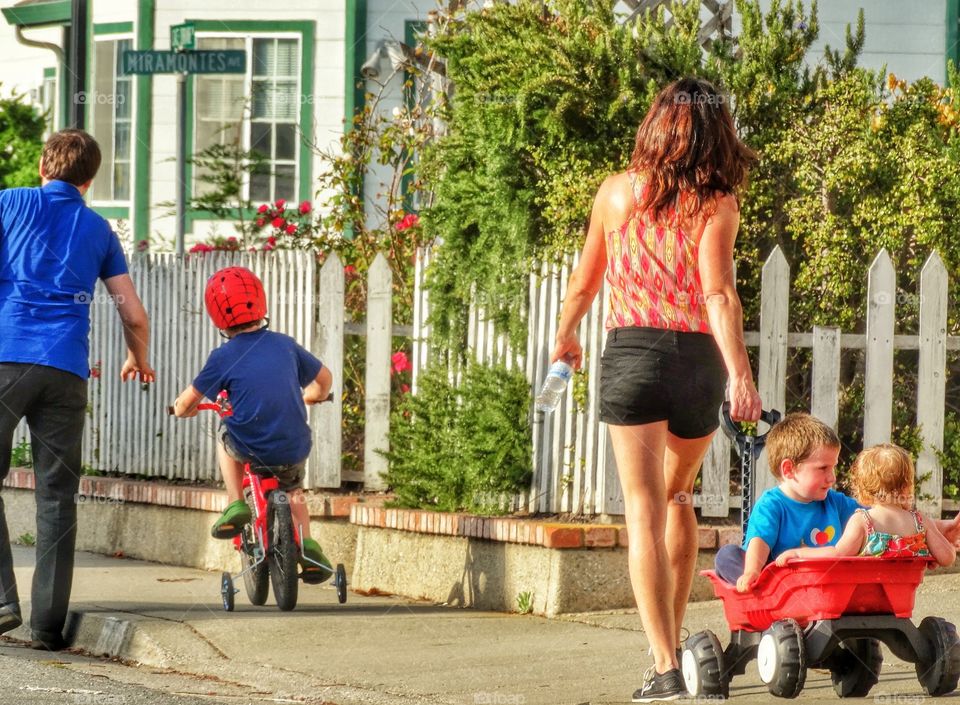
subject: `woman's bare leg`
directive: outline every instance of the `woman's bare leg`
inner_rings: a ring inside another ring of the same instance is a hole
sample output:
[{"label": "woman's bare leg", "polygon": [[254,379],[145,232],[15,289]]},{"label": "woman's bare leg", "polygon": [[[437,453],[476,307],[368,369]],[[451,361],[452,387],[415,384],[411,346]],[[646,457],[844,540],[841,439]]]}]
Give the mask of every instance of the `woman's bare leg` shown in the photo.
[{"label": "woman's bare leg", "polygon": [[674,580],[664,539],[667,511],[666,492],[663,479],[663,462],[668,426],[664,421],[640,426],[609,426],[625,503],[625,517],[629,540],[629,573],[642,624],[651,646],[657,672],[662,673],[677,667],[673,602]]},{"label": "woman's bare leg", "polygon": [[714,434],[695,439],[683,439],[668,433],[663,469],[667,500],[665,540],[669,563],[669,568],[674,580],[673,608],[675,623],[675,646],[679,647],[681,630],[696,568],[698,552],[698,527],[692,499],[693,485]]}]

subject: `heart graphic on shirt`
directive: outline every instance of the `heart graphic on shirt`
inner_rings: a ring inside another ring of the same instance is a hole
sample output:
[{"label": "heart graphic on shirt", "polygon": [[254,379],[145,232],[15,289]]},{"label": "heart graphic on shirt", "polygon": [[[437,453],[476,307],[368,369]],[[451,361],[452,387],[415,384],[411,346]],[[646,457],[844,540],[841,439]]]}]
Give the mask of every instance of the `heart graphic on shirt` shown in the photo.
[{"label": "heart graphic on shirt", "polygon": [[812,546],[820,546],[828,544],[834,537],[836,532],[834,526],[828,526],[824,531],[816,528],[812,529],[809,537]]}]

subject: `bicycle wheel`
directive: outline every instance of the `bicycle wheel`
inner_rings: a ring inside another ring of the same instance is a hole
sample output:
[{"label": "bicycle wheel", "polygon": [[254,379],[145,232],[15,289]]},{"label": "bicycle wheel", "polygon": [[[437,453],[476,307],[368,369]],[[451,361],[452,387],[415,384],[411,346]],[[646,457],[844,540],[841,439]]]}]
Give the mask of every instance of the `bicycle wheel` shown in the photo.
[{"label": "bicycle wheel", "polygon": [[268,559],[270,576],[277,605],[283,611],[293,610],[296,605],[298,593],[298,548],[294,538],[293,523],[288,497],[282,491],[274,491],[270,496],[268,502],[268,524],[269,542]]},{"label": "bicycle wheel", "polygon": [[245,590],[251,604],[259,606],[264,605],[267,599],[269,590],[268,577],[269,573],[268,564],[266,560],[260,562],[256,567],[250,568],[254,562],[254,548],[261,548],[252,524],[248,524],[244,529],[242,535],[241,560],[244,571],[243,575]]}]

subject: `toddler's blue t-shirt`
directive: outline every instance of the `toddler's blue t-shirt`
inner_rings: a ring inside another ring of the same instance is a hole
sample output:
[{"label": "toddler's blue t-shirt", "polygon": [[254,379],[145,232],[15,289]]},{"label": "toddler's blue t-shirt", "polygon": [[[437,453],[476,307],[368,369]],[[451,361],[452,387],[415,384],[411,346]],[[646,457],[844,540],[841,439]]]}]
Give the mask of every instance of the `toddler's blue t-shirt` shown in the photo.
[{"label": "toddler's blue t-shirt", "polygon": [[749,516],[747,531],[743,544],[745,550],[753,537],[761,538],[771,548],[769,563],[786,550],[802,547],[818,547],[836,544],[847,522],[860,505],[855,500],[840,492],[831,489],[824,500],[805,503],[794,500],[787,496],[779,486],[763,492]]},{"label": "toddler's blue t-shirt", "polygon": [[312,439],[301,389],[315,379],[322,367],[321,361],[303,348],[291,337],[264,329],[239,334],[211,352],[206,364],[193,382],[193,386],[211,400],[222,390],[227,390],[234,415],[224,418],[227,431],[239,451],[259,464],[269,466],[299,463],[308,456],[312,446]]}]

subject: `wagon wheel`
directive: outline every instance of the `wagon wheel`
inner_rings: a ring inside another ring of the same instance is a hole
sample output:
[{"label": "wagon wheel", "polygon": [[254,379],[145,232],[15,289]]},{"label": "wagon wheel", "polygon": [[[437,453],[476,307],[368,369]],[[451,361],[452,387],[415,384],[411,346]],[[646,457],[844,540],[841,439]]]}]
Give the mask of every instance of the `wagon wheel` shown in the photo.
[{"label": "wagon wheel", "polygon": [[920,632],[930,645],[932,662],[917,661],[916,666],[917,677],[925,692],[931,696],[944,695],[955,690],[960,679],[960,646],[955,625],[941,618],[929,616],[923,619],[919,627]]},{"label": "wagon wheel", "polygon": [[695,634],[688,638],[681,659],[682,672],[688,693],[695,698],[705,697],[711,699],[729,698],[729,680],[724,671],[724,652],[716,635],[708,630]]},{"label": "wagon wheel", "polygon": [[882,665],[882,654],[879,641],[875,639],[863,638],[843,642],[830,659],[831,678],[835,692],[840,697],[865,697],[878,681]]},{"label": "wagon wheel", "polygon": [[795,698],[802,691],[805,681],[807,668],[805,647],[803,631],[795,620],[783,619],[773,623],[770,628],[763,632],[758,648],[757,659],[760,677],[774,696],[786,698]]}]

